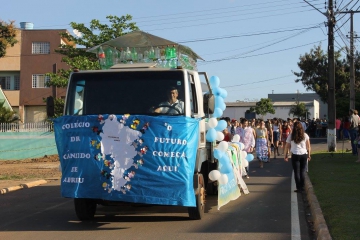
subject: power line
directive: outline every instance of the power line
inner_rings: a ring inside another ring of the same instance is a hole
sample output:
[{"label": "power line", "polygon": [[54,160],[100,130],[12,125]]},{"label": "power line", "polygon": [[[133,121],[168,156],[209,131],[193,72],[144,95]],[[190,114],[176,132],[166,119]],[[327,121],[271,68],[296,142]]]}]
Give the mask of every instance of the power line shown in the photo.
[{"label": "power line", "polygon": [[285,38],[284,38],[280,41],[275,42],[253,50],[246,52],[247,53],[237,54],[232,56],[226,57],[228,58],[232,58],[242,55],[247,54],[258,51],[260,50],[274,45],[285,41],[291,38],[295,37],[304,33],[310,30],[304,30],[300,32],[289,36]]},{"label": "power line", "polygon": [[326,15],[322,12],[317,8],[309,2],[305,0],[302,0],[311,6],[316,10],[322,14],[324,15]]},{"label": "power line", "polygon": [[238,84],[236,85],[224,86],[223,88],[237,87],[240,86],[249,85],[259,83],[265,82],[272,81],[284,78],[291,76],[293,76],[293,74],[289,75],[287,75],[273,78],[269,79],[262,80],[253,82]]},{"label": "power line", "polygon": [[[261,5],[263,6],[269,4],[277,3],[280,2],[284,2],[288,3],[290,1],[286,0],[281,0],[277,1],[272,1],[253,4],[244,4],[236,6],[229,7],[223,8],[203,9],[201,9],[201,13],[205,12],[216,11],[216,14],[221,14],[220,10],[228,9],[241,8]],[[153,19],[159,17],[163,17],[180,15],[193,14],[195,13],[197,17],[199,16],[210,15],[208,14],[199,14],[199,10],[195,11],[191,11],[187,12],[175,13],[161,15],[157,15],[141,17],[134,17],[133,15],[133,21],[135,21],[138,19],[146,19],[150,18]],[[40,26],[37,28],[46,28],[53,27],[66,26],[70,26],[70,24],[60,24],[58,25],[54,25]],[[266,7],[267,8],[288,5],[302,4],[299,2],[297,3],[293,3],[278,5]],[[159,21],[164,20],[175,19],[177,18],[164,18],[166,19],[154,20],[155,21]],[[109,22],[109,20],[101,20],[103,21],[98,21],[101,23]],[[147,20],[143,21],[146,22],[150,22]],[[90,24],[90,22],[86,23],[84,24]],[[251,9],[244,9],[247,10],[253,10]],[[311,2],[315,2],[314,0]]]},{"label": "power line", "polygon": [[[232,22],[236,22],[246,20],[251,20],[260,18],[271,17],[276,17],[280,15],[278,14],[271,14],[269,15],[265,15],[257,17],[247,18],[234,19],[230,20],[222,21],[210,22],[199,24],[194,24],[182,26],[173,26],[165,28],[149,29],[145,30],[150,32],[155,31],[171,29],[177,28],[176,29],[182,28],[199,27],[197,26],[211,25],[225,23]],[[314,11],[312,8],[311,10],[298,11],[283,13],[282,12],[281,16],[304,12]]]},{"label": "power line", "polygon": [[[288,8],[277,8],[274,10],[267,9],[262,11],[252,12],[247,13],[241,13],[242,12],[243,12],[243,10],[239,10],[229,11],[231,12],[235,12],[238,14],[234,15],[226,15],[226,17],[234,17],[239,16],[239,11],[242,16],[258,14],[259,13],[265,13],[281,11],[282,11],[295,8],[293,7]],[[222,13],[217,12],[216,17],[213,16],[209,18],[202,18],[198,19],[197,17],[210,15],[212,14],[206,14],[198,15],[197,14],[195,18],[191,17],[184,20],[184,17],[175,18],[172,19],[178,19],[180,18],[180,22],[182,23],[207,20],[212,20],[220,18],[222,18],[225,16],[221,16]],[[156,25],[173,24],[179,23],[179,21],[175,22],[168,22],[169,19],[163,19],[159,20],[154,20],[146,21],[146,23],[155,21],[159,22],[158,21],[166,20],[166,22],[162,23],[157,23]],[[142,27],[151,26],[152,26],[155,24],[150,24],[146,25],[142,25]],[[302,7],[308,7],[306,6],[299,6]],[[280,6],[284,6],[282,5],[277,5]],[[271,6],[274,7],[278,7],[276,6]],[[228,13],[230,12],[226,12],[224,13]]]},{"label": "power line", "polygon": [[298,28],[296,29],[292,28],[285,30],[272,31],[268,32],[253,33],[237,35],[228,36],[216,37],[204,39],[193,40],[183,41],[179,41],[179,43],[187,43],[196,42],[209,41],[226,39],[233,38],[244,37],[255,36],[272,34],[279,33],[296,31],[301,30],[307,30],[317,28],[319,28],[319,24],[316,25],[311,27],[305,28]]},{"label": "power line", "polygon": [[[325,40],[327,39],[322,39],[324,40],[321,40],[297,46],[284,49],[274,51],[258,54],[246,56],[241,56],[233,58],[226,58],[214,60],[207,61],[203,62],[199,62],[198,66],[199,65],[204,65],[216,62],[220,62],[222,61],[238,59],[243,58],[255,57],[258,56],[267,55],[269,54],[281,52],[294,49],[294,48],[298,48],[320,42]],[[202,63],[204,64],[201,64]]]},{"label": "power line", "polygon": [[[201,56],[205,56],[219,54],[221,53],[232,52],[243,49],[246,49],[257,46],[270,43],[278,43],[280,39],[281,40],[284,40],[282,39],[287,38],[292,36],[295,34],[292,34],[284,37],[282,37],[284,36],[270,40],[265,40],[267,41],[263,42],[249,46],[235,49],[227,50],[228,51],[216,52],[214,54],[214,52],[207,54],[201,54]],[[326,34],[322,31],[325,36]],[[314,26],[313,24],[312,26]]]},{"label": "power line", "polygon": [[[269,4],[277,3],[280,2],[284,2],[288,3],[290,1],[286,0],[280,0],[278,1],[272,1],[259,3],[253,4],[244,4],[237,6],[228,7],[224,8],[204,9],[201,10],[201,12],[217,11],[215,12],[218,13],[219,13],[220,10],[227,9],[242,8],[250,6],[256,6],[260,5],[263,6]],[[194,14],[194,13],[198,15],[199,13],[199,11],[193,11],[189,12],[186,12],[171,14],[151,16],[147,16],[138,18],[136,19],[153,18],[166,16],[183,15],[190,14]],[[287,5],[294,5],[294,3],[291,3],[289,4],[283,4],[280,6]],[[296,4],[300,3],[302,2],[297,2],[299,3],[295,3]],[[312,0],[313,2],[315,1],[313,0]],[[278,6],[280,5],[275,5]],[[268,8],[267,6],[266,8]],[[249,10],[248,8],[247,10]],[[252,10],[251,8],[250,10]]]}]

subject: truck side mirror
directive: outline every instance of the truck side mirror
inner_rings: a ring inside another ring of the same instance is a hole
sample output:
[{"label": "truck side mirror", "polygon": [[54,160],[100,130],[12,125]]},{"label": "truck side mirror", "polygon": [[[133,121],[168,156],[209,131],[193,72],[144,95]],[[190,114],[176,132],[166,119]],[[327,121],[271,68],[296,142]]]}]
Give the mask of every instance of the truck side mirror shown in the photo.
[{"label": "truck side mirror", "polygon": [[50,97],[47,97],[46,100],[46,108],[47,116],[49,117],[53,117],[55,115],[54,110],[55,106],[54,105],[54,99],[51,95]]},{"label": "truck side mirror", "polygon": [[207,93],[205,94],[204,95],[204,100],[203,98],[204,106],[204,112],[207,113],[212,114],[214,113],[215,105],[215,96],[213,94]]}]

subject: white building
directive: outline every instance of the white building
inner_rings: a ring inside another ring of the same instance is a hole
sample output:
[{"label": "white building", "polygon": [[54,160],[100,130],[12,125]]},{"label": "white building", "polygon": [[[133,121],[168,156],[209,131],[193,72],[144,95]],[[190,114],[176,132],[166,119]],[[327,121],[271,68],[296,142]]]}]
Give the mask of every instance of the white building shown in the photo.
[{"label": "white building", "polygon": [[[223,117],[228,117],[231,119],[235,119],[239,120],[241,118],[246,116],[246,111],[250,109],[250,107],[255,107],[257,102],[226,102],[226,108],[223,114]],[[296,117],[288,114],[292,106],[296,105],[295,101],[291,102],[285,101],[287,102],[272,102],[275,110],[275,114],[266,114],[265,116],[261,116],[257,115],[256,118],[263,118],[265,121],[266,119],[279,118],[286,119]],[[302,104],[303,102],[311,115],[306,118],[318,118],[320,115],[319,103],[316,99],[312,101],[301,101]]]}]

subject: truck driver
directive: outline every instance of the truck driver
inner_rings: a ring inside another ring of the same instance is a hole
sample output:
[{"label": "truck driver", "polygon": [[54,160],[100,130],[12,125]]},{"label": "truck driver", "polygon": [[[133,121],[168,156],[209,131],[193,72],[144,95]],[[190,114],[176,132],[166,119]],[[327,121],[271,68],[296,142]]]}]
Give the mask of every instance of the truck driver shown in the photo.
[{"label": "truck driver", "polygon": [[168,101],[161,102],[158,106],[154,111],[156,113],[160,113],[164,114],[173,115],[184,114],[184,102],[178,99],[178,91],[176,87],[172,87],[168,89],[167,92]]}]

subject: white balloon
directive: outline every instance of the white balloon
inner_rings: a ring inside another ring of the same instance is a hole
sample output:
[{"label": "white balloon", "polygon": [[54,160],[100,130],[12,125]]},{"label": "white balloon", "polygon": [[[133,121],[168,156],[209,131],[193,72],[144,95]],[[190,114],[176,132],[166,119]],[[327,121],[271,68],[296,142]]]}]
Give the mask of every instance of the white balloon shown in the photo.
[{"label": "white balloon", "polygon": [[215,181],[217,181],[221,176],[221,175],[220,171],[216,170],[212,170],[209,174],[209,176],[210,180]]},{"label": "white balloon", "polygon": [[247,155],[247,152],[245,151],[241,151],[242,157],[242,159],[245,159]]},{"label": "white balloon", "polygon": [[205,129],[206,131],[210,129],[209,125],[206,121],[205,123]]},{"label": "white balloon", "polygon": [[210,118],[208,122],[210,128],[215,128],[217,126],[218,122],[216,118]]},{"label": "white balloon", "polygon": [[240,150],[244,150],[244,146],[245,147],[243,143],[239,143],[241,144],[239,146]]},{"label": "white balloon", "polygon": [[218,181],[220,184],[224,185],[228,183],[228,176],[226,174],[222,174],[220,178],[219,177]]},{"label": "white balloon", "polygon": [[216,140],[218,141],[222,141],[224,138],[224,134],[223,133],[218,131],[217,134]]},{"label": "white balloon", "polygon": [[240,140],[240,136],[237,134],[235,134],[232,139],[232,142],[239,142]]},{"label": "white balloon", "polygon": [[226,152],[228,148],[228,142],[224,141],[221,141],[218,146],[218,149],[223,152]]},{"label": "white balloon", "polygon": [[243,159],[242,160],[242,164],[244,167],[248,167],[249,163],[245,158]]}]

